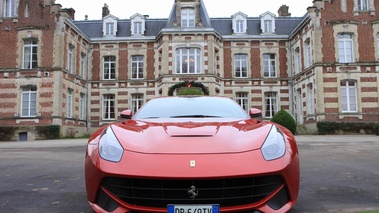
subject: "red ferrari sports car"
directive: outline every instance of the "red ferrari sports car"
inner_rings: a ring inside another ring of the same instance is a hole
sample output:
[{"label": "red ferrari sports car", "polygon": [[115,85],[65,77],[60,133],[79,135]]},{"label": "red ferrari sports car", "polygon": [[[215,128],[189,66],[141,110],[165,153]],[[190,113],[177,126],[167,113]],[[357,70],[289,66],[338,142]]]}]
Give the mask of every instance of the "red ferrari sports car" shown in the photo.
[{"label": "red ferrari sports car", "polygon": [[295,139],[289,130],[277,124],[255,118],[261,114],[259,110],[251,109],[250,116],[234,101],[228,98],[203,96],[179,97],[157,98],[150,100],[133,116],[129,109],[120,114],[126,121],[111,124],[101,128],[90,137],[87,147],[85,159],[85,177],[88,202],[95,212],[150,213],[214,213],[235,212],[248,213],[271,212],[287,212],[296,203],[299,189],[299,161],[298,150]]}]

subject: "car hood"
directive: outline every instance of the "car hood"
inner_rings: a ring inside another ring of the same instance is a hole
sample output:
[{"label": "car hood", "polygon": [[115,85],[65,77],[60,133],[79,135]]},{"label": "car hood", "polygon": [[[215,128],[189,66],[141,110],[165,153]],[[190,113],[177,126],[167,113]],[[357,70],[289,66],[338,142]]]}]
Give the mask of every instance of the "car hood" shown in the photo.
[{"label": "car hood", "polygon": [[268,122],[261,122],[252,119],[244,120],[228,120],[216,121],[213,119],[203,119],[188,120],[184,119],[175,119],[175,123],[169,120],[161,122],[156,120],[142,121],[129,120],[123,123],[115,124],[111,126],[116,136],[124,149],[135,152],[155,154],[187,154],[228,153],[245,152],[257,149],[261,147],[271,128],[272,124]]}]

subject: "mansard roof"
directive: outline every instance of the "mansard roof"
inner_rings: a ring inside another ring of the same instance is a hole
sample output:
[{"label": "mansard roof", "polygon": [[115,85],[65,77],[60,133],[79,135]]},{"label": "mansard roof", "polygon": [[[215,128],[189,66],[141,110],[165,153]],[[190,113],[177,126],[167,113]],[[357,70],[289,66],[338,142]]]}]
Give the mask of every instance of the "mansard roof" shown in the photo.
[{"label": "mansard roof", "polygon": [[[206,28],[207,30],[212,29],[218,34],[222,36],[233,36],[232,17],[226,18],[209,18],[206,8],[202,0],[200,0],[199,17],[204,26],[195,30],[200,30]],[[144,36],[149,37],[156,37],[162,30],[173,29],[173,25],[177,16],[176,11],[176,4],[174,3],[168,19],[156,19],[146,18],[145,23],[145,30]],[[306,15],[302,17],[275,17],[275,25],[276,27],[274,35],[289,36],[300,24],[306,17]],[[99,38],[103,38],[103,20],[96,20],[92,21],[86,20],[84,21],[73,21],[73,23],[91,39]],[[263,36],[261,30],[261,17],[247,17],[247,34],[242,36]],[[131,19],[118,19],[117,27],[118,31],[115,37],[131,37]],[[180,28],[175,28],[175,30],[180,30]]]}]

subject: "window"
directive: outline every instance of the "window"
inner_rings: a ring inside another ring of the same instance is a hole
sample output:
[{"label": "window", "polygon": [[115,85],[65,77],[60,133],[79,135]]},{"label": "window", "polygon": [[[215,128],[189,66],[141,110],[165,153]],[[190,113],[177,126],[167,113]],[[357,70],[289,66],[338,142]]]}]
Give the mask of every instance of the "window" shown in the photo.
[{"label": "window", "polygon": [[29,3],[27,2],[26,1],[24,13],[24,17],[26,18],[30,17]]},{"label": "window", "polygon": [[244,110],[248,112],[249,111],[248,94],[247,92],[237,92],[236,95],[236,101]]},{"label": "window", "polygon": [[201,73],[200,68],[200,49],[198,48],[180,48],[176,50],[176,61],[177,65],[176,72],[178,74],[196,74]]},{"label": "window", "polygon": [[236,33],[244,33],[244,21],[242,20],[238,20],[234,21],[236,22]]},{"label": "window", "polygon": [[17,13],[16,6],[16,0],[3,0],[4,4],[3,5],[3,16],[6,17],[15,17],[17,16],[16,11]]},{"label": "window", "polygon": [[115,95],[113,94],[105,94],[103,97],[103,101],[102,107],[103,113],[102,113],[104,121],[105,120],[110,120],[115,119]]},{"label": "window", "polygon": [[247,55],[245,54],[236,54],[234,57],[235,73],[235,77],[239,78],[246,77],[247,77]]},{"label": "window", "polygon": [[377,47],[378,59],[379,61],[379,34],[377,34]]},{"label": "window", "polygon": [[80,95],[79,106],[79,119],[84,120],[85,118],[85,94],[81,93]]},{"label": "window", "polygon": [[28,85],[30,86],[25,86],[21,88],[22,92],[21,93],[21,117],[34,117],[37,115],[36,110],[36,103],[37,87],[33,85]]},{"label": "window", "polygon": [[273,32],[272,29],[272,20],[264,20],[264,31],[265,33],[269,33]]},{"label": "window", "polygon": [[270,12],[267,12],[261,15],[260,16],[261,21],[260,26],[261,30],[263,34],[270,34],[275,33],[275,14],[274,14]]},{"label": "window", "polygon": [[368,0],[358,0],[358,9],[361,10],[368,10],[369,9],[368,4],[369,6]]},{"label": "window", "polygon": [[297,73],[301,72],[301,60],[300,49],[298,46],[295,50],[294,60],[295,72]]},{"label": "window", "polygon": [[80,62],[80,77],[82,77],[83,79],[84,75],[85,68],[86,62],[86,56],[83,52],[81,55]]},{"label": "window", "polygon": [[66,117],[68,118],[72,118],[72,114],[73,102],[73,89],[71,89],[69,88],[67,92],[67,112]]},{"label": "window", "polygon": [[312,84],[308,84],[307,87],[307,109],[308,115],[310,115],[314,114],[314,97],[313,86]]},{"label": "window", "polygon": [[275,54],[263,54],[264,70],[264,77],[276,77],[276,58]]},{"label": "window", "polygon": [[265,107],[264,112],[265,112],[264,114],[266,118],[272,118],[277,111],[278,107],[277,98],[277,93],[275,92],[265,92],[264,95],[264,102],[265,100],[264,107]]},{"label": "window", "polygon": [[144,56],[132,56],[132,79],[143,79],[144,69]]},{"label": "window", "polygon": [[106,35],[114,35],[114,23],[112,22],[108,22],[110,23],[106,23]]},{"label": "window", "polygon": [[357,112],[357,92],[356,81],[350,80],[344,80],[342,81],[341,82],[341,94],[342,108],[342,112]]},{"label": "window", "polygon": [[22,68],[25,69],[30,69],[37,68],[38,64],[37,55],[38,47],[38,43],[37,39],[33,39],[26,39],[22,42],[24,43],[23,48],[23,63]]},{"label": "window", "polygon": [[181,26],[184,27],[194,27],[195,25],[195,20],[194,9],[182,9],[181,12]]},{"label": "window", "polygon": [[353,58],[354,58],[353,53],[353,44],[352,35],[350,34],[339,34],[338,37],[338,46],[339,62],[342,63],[349,63],[354,61]]},{"label": "window", "polygon": [[133,114],[137,112],[141,107],[143,104],[143,94],[132,94],[131,105],[131,107]]},{"label": "window", "polygon": [[310,39],[308,38],[305,42],[305,65],[306,67],[310,67],[312,64],[312,53]]},{"label": "window", "polygon": [[68,58],[67,69],[69,73],[74,73],[74,47],[73,45],[69,45],[68,52]]},{"label": "window", "polygon": [[104,70],[104,74],[103,79],[106,80],[112,80],[116,78],[116,57],[114,56],[105,56],[104,58],[104,62],[103,66]]},{"label": "window", "polygon": [[134,34],[140,35],[144,34],[142,32],[142,22],[134,22]]}]

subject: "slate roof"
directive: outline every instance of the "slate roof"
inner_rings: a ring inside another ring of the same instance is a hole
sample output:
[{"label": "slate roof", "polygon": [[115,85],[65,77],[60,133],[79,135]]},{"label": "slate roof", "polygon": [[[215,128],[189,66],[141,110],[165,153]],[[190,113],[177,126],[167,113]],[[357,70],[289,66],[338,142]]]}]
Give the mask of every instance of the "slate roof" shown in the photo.
[{"label": "slate roof", "polygon": [[[215,30],[220,36],[229,36],[233,35],[232,22],[232,18],[211,18],[210,19],[202,0],[201,2],[200,9],[200,18],[206,28]],[[175,3],[174,4],[168,19],[150,19],[148,17],[145,21],[145,26],[146,30],[144,36],[151,37],[157,36],[163,29],[171,29],[176,17]],[[301,17],[275,17],[275,27],[276,25],[275,35],[285,35],[289,36],[299,25],[304,20],[306,16]],[[103,37],[103,20],[94,20],[92,21],[87,20],[83,21],[73,21],[74,24],[91,39]],[[261,19],[258,17],[247,17],[247,36],[261,36]],[[131,37],[131,19],[119,19],[117,27],[118,31],[116,37]]]}]

